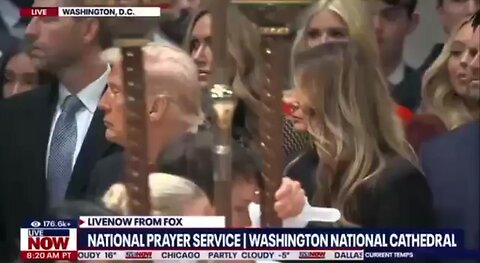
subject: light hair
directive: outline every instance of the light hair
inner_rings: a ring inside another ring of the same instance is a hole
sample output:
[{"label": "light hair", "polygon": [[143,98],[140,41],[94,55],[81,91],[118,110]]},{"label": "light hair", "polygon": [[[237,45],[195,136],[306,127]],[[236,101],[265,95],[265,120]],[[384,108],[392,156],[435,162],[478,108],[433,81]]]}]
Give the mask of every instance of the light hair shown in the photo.
[{"label": "light hair", "polygon": [[[197,68],[190,56],[181,49],[169,43],[150,43],[142,48],[143,53],[145,76],[146,80],[147,98],[151,100],[157,96],[167,96],[173,98],[176,102],[183,114],[180,118],[193,127],[197,127],[204,122],[204,116],[201,105],[201,92],[198,79]],[[111,48],[106,50],[102,54],[102,58],[109,63],[118,63],[123,58],[119,48]]]},{"label": "light hair", "polygon": [[464,19],[452,32],[444,46],[440,54],[424,75],[422,87],[422,110],[428,113],[432,113],[441,119],[449,130],[456,128],[464,124],[479,118],[478,109],[474,110],[468,107],[465,102],[465,98],[457,94],[449,77],[448,64],[451,54],[452,45],[458,32],[465,26],[470,26],[469,19]]},{"label": "light hair", "polygon": [[[227,9],[227,22],[226,20],[227,32],[226,38],[227,44],[227,50],[231,60],[228,66],[227,74],[234,93],[241,99],[251,108],[256,108],[259,106],[260,90],[263,86],[264,70],[264,62],[261,50],[261,38],[258,27],[240,12],[237,7],[233,5],[229,5]],[[183,47],[189,53],[191,53],[192,32],[199,19],[206,15],[211,15],[211,11],[212,5],[216,4],[216,1],[203,1],[201,8],[193,16],[185,37]]]},{"label": "light hair", "polygon": [[[335,180],[337,189],[333,189],[332,182],[320,182],[316,198],[319,204],[338,208],[342,213],[341,224],[351,226],[359,222],[354,222],[359,211],[356,212],[354,191],[361,187],[374,184],[377,177],[385,167],[386,159],[386,152],[396,153],[417,165],[413,150],[406,141],[401,123],[394,111],[394,106],[380,62],[380,53],[373,28],[373,21],[368,13],[378,8],[378,1],[355,0],[320,0],[309,8],[303,16],[291,53],[293,86],[302,89],[307,93],[305,97],[311,100],[311,104],[326,115],[319,114],[308,123],[309,132],[313,135],[315,146],[323,165],[322,170],[333,173],[333,177],[326,175],[318,180]],[[329,61],[333,64],[324,71],[315,72],[305,80],[299,79],[302,70],[308,70],[308,65],[300,68],[297,55],[310,48],[307,44],[307,34],[311,21],[315,15],[324,10],[332,11],[341,17],[347,26],[350,45],[355,46],[344,52],[337,52],[338,62],[328,60],[328,54],[323,54],[323,66]],[[318,97],[321,83],[326,83],[327,79],[334,82],[334,86],[329,85],[329,91],[322,90],[323,96]],[[365,63],[355,70],[350,67],[359,67],[358,57]],[[356,76],[369,81],[356,83]],[[346,61],[351,61],[353,65],[345,65]],[[345,164],[344,159],[347,159],[346,167],[339,167]],[[324,80],[319,76],[325,76]]]},{"label": "light hair", "polygon": [[[163,173],[153,173],[148,176],[149,182],[151,209],[150,215],[157,216],[181,216],[185,214],[185,210],[190,205],[200,198],[207,198],[204,192],[195,184],[189,180],[179,176]],[[129,202],[129,198],[125,184],[118,183],[111,186],[109,190],[105,194],[102,200],[105,206],[109,209],[122,215],[130,215]]]},{"label": "light hair", "polygon": [[339,209],[347,221],[355,221],[360,211],[356,211],[355,205],[357,201],[355,193],[360,188],[372,186],[382,174],[388,159],[398,155],[416,164],[415,158],[412,149],[405,139],[401,122],[395,113],[393,101],[386,87],[383,75],[378,74],[380,66],[376,60],[364,52],[353,42],[347,43],[328,43],[302,53],[297,58],[298,64],[296,74],[302,109],[307,115],[307,124],[309,132],[313,135],[316,148],[323,166],[323,171],[331,172],[333,176],[321,176],[317,202],[321,205],[332,206]]},{"label": "light hair", "polygon": [[380,55],[374,31],[373,30],[373,22],[368,12],[369,8],[374,2],[363,0],[320,0],[307,9],[300,22],[300,26],[293,44],[292,51],[292,56],[291,60],[293,66],[295,63],[295,54],[308,48],[306,39],[311,21],[317,13],[327,10],[332,11],[341,17],[347,25],[349,38],[356,42],[361,50],[376,60],[380,61]]}]

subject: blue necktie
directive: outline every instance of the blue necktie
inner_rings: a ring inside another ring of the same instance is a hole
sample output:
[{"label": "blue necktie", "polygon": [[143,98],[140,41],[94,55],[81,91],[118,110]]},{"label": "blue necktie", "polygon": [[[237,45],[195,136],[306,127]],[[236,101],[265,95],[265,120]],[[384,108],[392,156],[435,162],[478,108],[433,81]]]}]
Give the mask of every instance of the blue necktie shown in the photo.
[{"label": "blue necktie", "polygon": [[81,101],[75,96],[71,95],[66,98],[61,107],[61,113],[55,125],[54,131],[52,135],[48,160],[47,181],[49,193],[50,206],[53,207],[64,201],[66,191],[71,178],[73,161],[77,138],[77,128],[75,114],[83,105]]}]

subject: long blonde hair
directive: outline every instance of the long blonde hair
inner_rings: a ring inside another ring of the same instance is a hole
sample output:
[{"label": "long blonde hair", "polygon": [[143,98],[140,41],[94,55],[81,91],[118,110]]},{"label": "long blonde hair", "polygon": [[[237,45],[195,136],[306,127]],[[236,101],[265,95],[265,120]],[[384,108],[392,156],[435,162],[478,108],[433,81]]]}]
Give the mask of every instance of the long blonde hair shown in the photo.
[{"label": "long blonde hair", "polygon": [[292,49],[292,60],[294,65],[295,54],[309,48],[306,39],[310,23],[314,16],[321,11],[328,10],[332,11],[341,17],[347,25],[349,38],[355,41],[363,52],[380,61],[380,57],[376,40],[375,34],[373,30],[373,20],[369,17],[368,7],[370,7],[370,1],[362,0],[319,0],[309,8],[306,11],[305,15],[301,16],[304,18],[300,23],[300,28],[295,39]]},{"label": "long blonde hair", "polygon": [[378,74],[380,66],[377,60],[366,54],[356,44],[351,41],[347,43],[328,43],[300,53],[296,58],[296,76],[302,110],[306,113],[309,131],[314,137],[316,148],[323,166],[321,170],[332,173],[333,176],[320,176],[320,188],[317,202],[321,205],[332,206],[341,210],[346,220],[355,222],[357,218],[355,191],[361,186],[370,186],[381,173],[389,156],[400,156],[414,163],[413,151],[405,139],[401,122],[394,112],[394,104],[388,91],[383,75]]},{"label": "long blonde hair", "polygon": [[[207,198],[206,195],[196,184],[189,180],[179,176],[163,173],[154,173],[149,175],[150,200],[151,204],[151,211],[150,215],[159,216],[163,215],[168,216],[182,216],[185,212],[185,207],[191,204],[199,198]],[[129,202],[129,198],[125,184],[118,183],[111,186],[109,190],[105,194],[102,200],[106,207],[111,210],[123,215],[130,215]]]},{"label": "long blonde hair", "polygon": [[479,118],[479,111],[470,109],[465,103],[465,99],[460,95],[457,94],[449,77],[448,67],[448,63],[451,56],[451,48],[457,34],[464,26],[469,26],[469,19],[465,19],[459,24],[449,37],[442,50],[439,56],[426,72],[423,79],[422,96],[422,108],[425,112],[434,114],[441,119],[450,130],[469,122]]}]

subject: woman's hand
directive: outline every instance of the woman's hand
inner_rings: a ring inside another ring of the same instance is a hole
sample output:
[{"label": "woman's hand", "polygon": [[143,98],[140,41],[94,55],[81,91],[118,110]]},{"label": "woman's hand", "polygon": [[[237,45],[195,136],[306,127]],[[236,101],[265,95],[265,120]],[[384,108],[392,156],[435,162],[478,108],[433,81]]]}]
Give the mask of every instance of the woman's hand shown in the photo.
[{"label": "woman's hand", "polygon": [[287,177],[284,177],[281,185],[275,194],[276,201],[274,205],[274,208],[279,218],[284,219],[294,217],[301,213],[306,203],[305,192],[298,181],[294,181]]}]

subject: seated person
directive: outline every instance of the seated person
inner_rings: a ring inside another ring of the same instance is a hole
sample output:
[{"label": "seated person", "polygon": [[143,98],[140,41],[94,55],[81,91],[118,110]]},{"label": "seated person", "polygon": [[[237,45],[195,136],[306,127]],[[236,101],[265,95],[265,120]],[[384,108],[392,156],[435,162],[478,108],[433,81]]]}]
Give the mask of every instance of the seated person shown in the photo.
[{"label": "seated person", "polygon": [[[337,208],[342,214],[341,226],[380,227],[428,227],[433,225],[433,209],[430,189],[424,176],[418,168],[413,151],[405,139],[399,119],[393,117],[395,106],[389,95],[382,75],[377,73],[379,68],[378,60],[359,49],[358,43],[352,41],[347,43],[327,43],[302,52],[296,56],[295,75],[297,82],[295,89],[299,98],[299,108],[303,113],[307,129],[315,139],[315,149],[321,164],[313,172],[317,177],[316,195],[312,204],[316,206]],[[275,195],[277,201],[275,208],[279,217],[285,219],[300,215],[304,207],[305,199],[297,184],[284,182]]]},{"label": "seated person", "polygon": [[[186,132],[195,132],[204,120],[201,105],[201,94],[198,81],[196,66],[189,56],[180,49],[168,44],[151,43],[142,48],[144,61],[146,88],[146,109],[149,150],[149,162],[154,163],[158,154],[170,141]],[[125,106],[126,96],[121,67],[121,54],[118,49],[114,48],[104,52],[103,57],[113,66],[108,81],[108,88],[103,96],[99,106],[105,112],[104,121],[106,128],[105,136],[107,140],[123,147],[127,146],[127,131],[128,127],[125,122]],[[87,192],[88,199],[96,199],[103,196],[107,189],[122,178],[124,165],[122,153],[115,153],[99,161],[94,168],[90,177]]]},{"label": "seated person", "polygon": [[[209,201],[204,191],[191,181],[185,178],[179,176],[163,173],[153,173],[149,175],[150,200],[151,210],[150,216],[204,216],[213,215],[214,213]],[[107,208],[121,215],[130,215],[129,204],[129,199],[125,185],[121,183],[116,183],[110,187],[104,196],[102,201]]]},{"label": "seated person", "polygon": [[471,60],[473,60],[473,56],[478,53],[479,45],[478,30],[473,26],[474,19],[472,18],[463,20],[451,34],[441,53],[431,66],[425,73],[422,94],[423,98],[422,107],[424,114],[415,117],[407,129],[407,136],[418,153],[421,149],[422,144],[448,131],[450,131],[480,118],[480,96],[478,80],[479,73],[469,66]]}]

